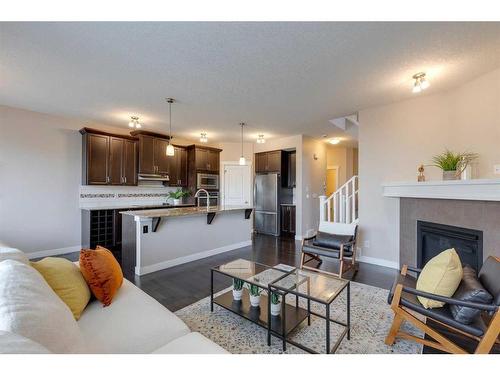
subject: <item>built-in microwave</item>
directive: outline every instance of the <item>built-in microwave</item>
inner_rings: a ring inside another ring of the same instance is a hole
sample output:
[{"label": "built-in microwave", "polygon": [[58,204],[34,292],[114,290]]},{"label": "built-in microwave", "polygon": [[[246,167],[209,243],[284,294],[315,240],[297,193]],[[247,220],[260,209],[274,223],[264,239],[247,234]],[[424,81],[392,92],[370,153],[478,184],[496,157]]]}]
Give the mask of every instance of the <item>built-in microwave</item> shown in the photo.
[{"label": "built-in microwave", "polygon": [[208,174],[198,173],[197,176],[197,189],[216,190],[220,189],[219,188],[219,175],[217,174]]}]

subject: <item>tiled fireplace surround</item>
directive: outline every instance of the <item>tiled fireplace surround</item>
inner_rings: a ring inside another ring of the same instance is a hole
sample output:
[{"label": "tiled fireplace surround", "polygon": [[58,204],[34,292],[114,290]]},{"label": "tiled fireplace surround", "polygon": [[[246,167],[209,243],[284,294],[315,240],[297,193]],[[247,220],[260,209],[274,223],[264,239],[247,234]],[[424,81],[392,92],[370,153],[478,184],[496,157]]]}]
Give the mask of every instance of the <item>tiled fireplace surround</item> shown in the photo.
[{"label": "tiled fireplace surround", "polygon": [[400,200],[400,266],[404,264],[417,266],[417,221],[419,220],[467,228],[483,231],[483,259],[485,259],[490,255],[500,256],[500,201],[494,201],[462,200],[442,199],[412,198],[406,198],[402,197]]}]

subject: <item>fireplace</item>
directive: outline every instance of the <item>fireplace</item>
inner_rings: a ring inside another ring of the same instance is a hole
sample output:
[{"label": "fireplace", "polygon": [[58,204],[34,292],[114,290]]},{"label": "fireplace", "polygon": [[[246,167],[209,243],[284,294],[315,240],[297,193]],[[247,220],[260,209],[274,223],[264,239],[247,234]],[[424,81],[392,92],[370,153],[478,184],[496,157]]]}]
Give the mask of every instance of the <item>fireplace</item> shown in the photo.
[{"label": "fireplace", "polygon": [[421,268],[433,257],[442,251],[451,248],[455,248],[461,260],[462,264],[468,264],[477,271],[480,269],[483,259],[483,232],[478,230],[417,220],[417,266]]}]

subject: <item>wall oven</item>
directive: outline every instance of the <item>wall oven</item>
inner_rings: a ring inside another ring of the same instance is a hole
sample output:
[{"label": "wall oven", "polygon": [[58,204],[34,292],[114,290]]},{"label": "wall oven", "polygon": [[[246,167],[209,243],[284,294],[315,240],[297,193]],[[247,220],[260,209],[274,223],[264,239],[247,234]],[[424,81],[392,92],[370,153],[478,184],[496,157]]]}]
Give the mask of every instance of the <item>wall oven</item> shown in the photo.
[{"label": "wall oven", "polygon": [[219,188],[219,175],[217,174],[210,174],[198,173],[197,176],[197,189],[216,190],[220,189]]},{"label": "wall oven", "polygon": [[[209,191],[210,196],[209,201],[209,206],[215,206],[219,205],[219,192],[215,191]],[[202,194],[197,198],[198,200],[198,206],[203,207],[207,206],[207,199],[206,195]]]}]

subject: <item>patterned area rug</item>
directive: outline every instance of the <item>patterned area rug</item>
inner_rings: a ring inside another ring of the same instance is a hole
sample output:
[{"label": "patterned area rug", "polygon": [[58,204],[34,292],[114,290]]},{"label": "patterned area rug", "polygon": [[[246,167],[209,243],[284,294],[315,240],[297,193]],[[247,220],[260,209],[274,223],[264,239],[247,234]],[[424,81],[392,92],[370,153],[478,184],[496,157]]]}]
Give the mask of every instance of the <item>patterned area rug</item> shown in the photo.
[{"label": "patterned area rug", "polygon": [[[363,284],[351,282],[351,339],[344,338],[336,353],[351,354],[388,354],[392,353],[405,354],[416,354],[422,352],[422,345],[411,341],[397,339],[393,346],[384,345],[384,341],[392,322],[393,314],[387,302],[388,291]],[[232,353],[237,354],[278,354],[283,353],[281,340],[273,336],[271,347],[267,346],[267,330],[215,304],[214,313],[210,313],[210,296],[175,312],[189,326],[191,330],[199,332]],[[323,319],[313,316],[309,327],[306,321],[299,325],[291,335],[291,339],[319,352],[325,353],[325,324]],[[341,321],[345,321],[346,314],[345,299],[345,291],[331,304],[331,318]],[[331,341],[333,345],[342,327],[331,323]],[[423,338],[423,333],[404,323],[401,329]],[[286,354],[301,354],[306,352],[298,348],[288,344]],[[324,314],[324,307],[313,302],[310,307],[313,311]],[[302,307],[306,307],[305,301],[300,300]],[[290,296],[290,304],[295,298]],[[218,294],[226,292],[229,288]]]}]

